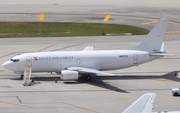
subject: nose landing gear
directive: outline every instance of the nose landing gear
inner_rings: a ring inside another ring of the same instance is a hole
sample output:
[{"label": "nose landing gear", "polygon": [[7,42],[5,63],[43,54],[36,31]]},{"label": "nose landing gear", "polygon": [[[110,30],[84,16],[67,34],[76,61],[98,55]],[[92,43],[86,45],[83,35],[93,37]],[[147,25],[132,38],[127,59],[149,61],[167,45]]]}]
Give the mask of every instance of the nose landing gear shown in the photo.
[{"label": "nose landing gear", "polygon": [[34,82],[34,79],[31,79],[31,82]]},{"label": "nose landing gear", "polygon": [[20,78],[20,80],[23,80],[23,76],[25,75],[21,75]]}]

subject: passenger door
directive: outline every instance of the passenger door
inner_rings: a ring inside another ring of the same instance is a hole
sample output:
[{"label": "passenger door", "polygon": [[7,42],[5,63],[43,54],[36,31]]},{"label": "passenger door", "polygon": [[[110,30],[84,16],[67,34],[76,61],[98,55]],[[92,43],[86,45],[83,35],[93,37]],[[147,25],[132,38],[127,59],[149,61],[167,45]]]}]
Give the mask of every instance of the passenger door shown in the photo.
[{"label": "passenger door", "polygon": [[31,56],[27,56],[26,59],[26,67],[31,67],[32,63],[32,59]]},{"label": "passenger door", "polygon": [[137,65],[138,65],[138,54],[134,54],[133,57],[133,63]]}]

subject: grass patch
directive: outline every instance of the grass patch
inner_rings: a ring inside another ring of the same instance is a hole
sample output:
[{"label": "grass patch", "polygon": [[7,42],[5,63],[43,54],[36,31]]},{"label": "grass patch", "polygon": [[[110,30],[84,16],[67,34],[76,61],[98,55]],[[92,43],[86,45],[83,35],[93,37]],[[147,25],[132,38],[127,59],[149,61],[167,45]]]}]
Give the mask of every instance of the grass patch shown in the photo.
[{"label": "grass patch", "polygon": [[90,23],[66,23],[48,22],[0,22],[0,38],[21,37],[53,37],[72,36],[100,36],[104,33],[105,34],[115,34],[132,33],[132,35],[138,35],[147,34],[149,31],[145,29],[137,27],[125,25],[108,24]]}]

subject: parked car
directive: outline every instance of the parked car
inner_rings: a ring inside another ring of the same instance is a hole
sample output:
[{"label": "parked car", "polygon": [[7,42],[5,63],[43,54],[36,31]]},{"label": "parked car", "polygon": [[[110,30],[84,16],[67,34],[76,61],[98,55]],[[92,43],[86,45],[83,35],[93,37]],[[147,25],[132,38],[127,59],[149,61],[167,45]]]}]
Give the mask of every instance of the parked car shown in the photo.
[{"label": "parked car", "polygon": [[172,91],[173,96],[177,96],[180,95],[180,88],[173,88]]}]

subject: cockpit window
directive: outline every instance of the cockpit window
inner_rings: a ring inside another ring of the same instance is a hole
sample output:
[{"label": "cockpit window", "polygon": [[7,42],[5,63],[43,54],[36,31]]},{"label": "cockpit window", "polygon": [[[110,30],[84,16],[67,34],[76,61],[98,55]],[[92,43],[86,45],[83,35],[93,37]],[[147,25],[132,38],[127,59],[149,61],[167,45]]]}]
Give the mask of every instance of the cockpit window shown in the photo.
[{"label": "cockpit window", "polygon": [[18,62],[19,62],[19,59],[12,59],[9,61]]}]

